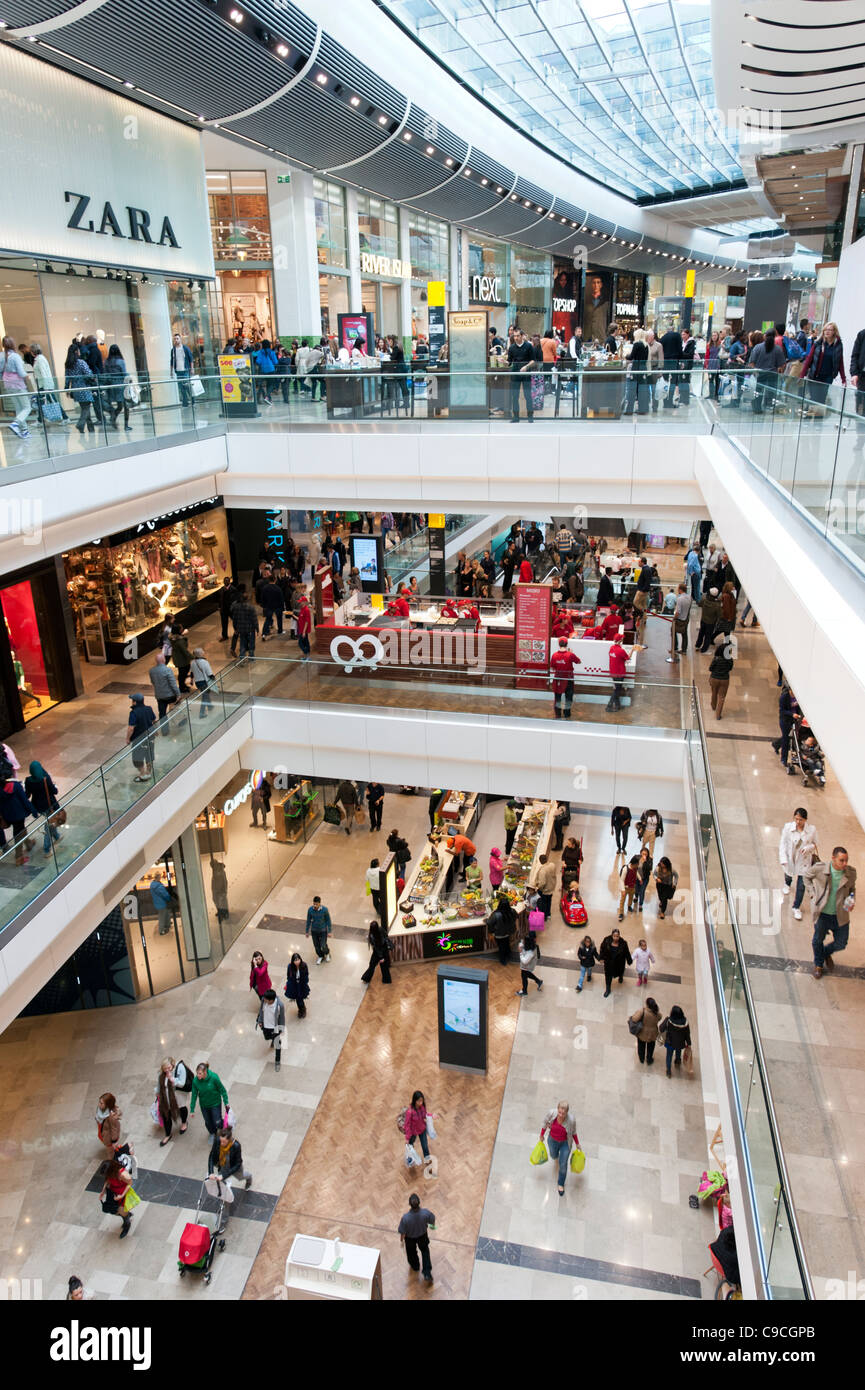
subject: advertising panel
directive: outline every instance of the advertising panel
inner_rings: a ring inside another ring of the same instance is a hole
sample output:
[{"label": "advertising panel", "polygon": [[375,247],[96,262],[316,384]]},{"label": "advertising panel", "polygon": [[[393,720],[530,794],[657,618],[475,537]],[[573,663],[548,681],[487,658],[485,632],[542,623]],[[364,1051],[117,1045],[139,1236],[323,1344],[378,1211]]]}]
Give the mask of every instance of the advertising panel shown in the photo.
[{"label": "advertising panel", "polygon": [[607,330],[611,320],[611,274],[607,271],[589,269],[586,276],[586,283],[583,303],[582,324],[584,343],[589,344],[595,340],[602,345],[607,335]]},{"label": "advertising panel", "polygon": [[581,292],[581,272],[575,270],[571,261],[555,261],[552,294],[552,322],[554,329],[564,330],[566,344],[577,327],[581,326],[578,300]]},{"label": "advertising panel", "polygon": [[374,332],[372,315],[368,313],[338,314],[338,334],[339,346],[347,349],[351,353],[356,346],[364,355],[369,355],[370,347],[374,342]]},{"label": "advertising panel", "polygon": [[444,1001],[444,1027],[446,1031],[478,1036],[480,1029],[480,990],[478,984],[463,980],[445,979],[443,983]]},{"label": "advertising panel", "polygon": [[487,401],[488,327],[488,313],[484,310],[451,311],[448,316],[450,383],[450,413],[477,413],[485,409]]},{"label": "advertising panel", "polygon": [[229,417],[257,415],[257,410],[250,358],[244,354],[220,354],[218,358],[221,396],[224,414]]},{"label": "advertising panel", "polygon": [[363,592],[381,592],[383,585],[383,545],[381,536],[366,536],[353,534],[350,539],[351,566],[358,568]]}]

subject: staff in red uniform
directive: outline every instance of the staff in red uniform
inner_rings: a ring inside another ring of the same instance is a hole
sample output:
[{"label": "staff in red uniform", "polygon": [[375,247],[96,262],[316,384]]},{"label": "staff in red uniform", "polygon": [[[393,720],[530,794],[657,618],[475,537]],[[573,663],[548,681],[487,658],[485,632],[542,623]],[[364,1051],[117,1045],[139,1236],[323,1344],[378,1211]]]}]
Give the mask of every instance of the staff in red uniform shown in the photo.
[{"label": "staff in red uniform", "polygon": [[611,610],[606,616],[601,624],[601,632],[603,640],[615,640],[622,625],[622,621],[616,605],[612,603]]},{"label": "staff in red uniform", "polygon": [[582,664],[579,658],[568,648],[567,639],[561,636],[558,646],[550,658],[550,667],[554,697],[554,708],[555,718],[571,718],[571,707],[573,698],[574,680],[573,675],[575,666]]},{"label": "staff in red uniform", "polygon": [[447,598],[442,608],[440,616],[445,618],[454,619],[458,619],[458,611],[455,605],[455,601],[451,598]]},{"label": "staff in red uniform", "polygon": [[474,620],[476,633],[480,630],[481,624],[479,612],[478,608],[473,604],[469,605],[465,605],[461,608],[460,613],[461,617]]},{"label": "staff in red uniform", "polygon": [[302,595],[300,599],[299,611],[296,620],[296,628],[299,647],[303,654],[303,661],[309,660],[310,650],[310,635],[312,628],[312,614],[307,597]]},{"label": "staff in red uniform", "polygon": [[524,557],[520,564],[518,582],[525,583],[534,583],[534,572],[530,560]]},{"label": "staff in red uniform", "polygon": [[568,638],[574,633],[574,624],[570,614],[562,607],[557,609],[554,617],[552,627],[552,636],[558,638]]},{"label": "staff in red uniform", "polygon": [[[626,664],[629,658],[626,649],[616,640],[609,649],[609,670],[613,685],[613,692],[606,708],[608,712],[619,710],[621,706],[621,697],[623,685],[626,674]],[[646,648],[637,644],[632,649],[632,653]]]},{"label": "staff in red uniform", "polygon": [[402,585],[397,596],[388,606],[386,611],[389,616],[398,616],[402,618],[407,618],[411,615],[405,589]]}]

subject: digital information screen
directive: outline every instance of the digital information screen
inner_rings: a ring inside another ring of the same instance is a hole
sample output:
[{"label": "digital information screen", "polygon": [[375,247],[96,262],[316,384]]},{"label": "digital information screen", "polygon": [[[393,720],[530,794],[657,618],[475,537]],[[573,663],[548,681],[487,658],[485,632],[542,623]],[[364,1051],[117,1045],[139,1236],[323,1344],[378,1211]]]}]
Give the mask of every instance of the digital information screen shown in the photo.
[{"label": "digital information screen", "polygon": [[480,989],[476,983],[461,980],[445,979],[443,983],[444,997],[444,1027],[446,1031],[476,1036],[480,1034]]},{"label": "digital information screen", "polygon": [[352,536],[351,541],[351,547],[353,564],[358,569],[362,583],[379,584],[379,567],[377,539],[373,536]]}]

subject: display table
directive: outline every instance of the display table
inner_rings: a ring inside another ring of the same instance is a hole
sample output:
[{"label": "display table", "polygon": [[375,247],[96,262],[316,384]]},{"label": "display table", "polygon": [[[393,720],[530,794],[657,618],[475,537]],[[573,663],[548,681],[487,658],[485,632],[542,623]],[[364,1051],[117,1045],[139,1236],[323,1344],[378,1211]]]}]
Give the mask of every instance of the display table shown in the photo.
[{"label": "display table", "polygon": [[582,372],[581,381],[581,418],[620,418],[623,406],[625,390],[626,364],[614,359],[605,364],[585,367]]},{"label": "display table", "polygon": [[294,1239],[285,1265],[285,1283],[290,1301],[340,1300],[357,1301],[379,1300],[383,1298],[381,1276],[381,1257],[378,1249],[339,1242],[338,1247],[334,1241],[298,1234]]},{"label": "display table", "polygon": [[474,822],[478,808],[479,793],[466,794],[452,790],[445,793],[437,814],[448,823],[447,829],[449,834],[461,833],[470,837],[470,830]]},{"label": "display table", "polygon": [[505,864],[505,875],[502,886],[507,892],[523,891],[532,880],[537,869],[540,856],[548,853],[554,825],[554,802],[534,800],[525,805],[519,819],[511,852]]},{"label": "display table", "polygon": [[380,364],[376,363],[375,368],[340,369],[336,368],[326,370],[324,378],[326,393],[326,411],[328,419],[332,419],[336,410],[350,410],[354,419],[381,410],[381,381]]},{"label": "display table", "polygon": [[[575,634],[567,642],[568,648],[579,658],[581,665],[574,670],[574,681],[576,686],[585,685],[596,686],[602,683],[607,686],[611,679],[609,671],[609,652],[613,642],[591,639],[585,640]],[[626,663],[626,687],[632,686],[635,678],[637,652],[636,647],[632,647]],[[550,640],[550,655],[558,649],[559,638],[555,638]]]},{"label": "display table", "polygon": [[305,779],[287,791],[280,800],[273,800],[272,805],[276,841],[284,843],[294,843],[303,836],[305,830],[323,818],[321,789],[313,787],[309,781]]}]

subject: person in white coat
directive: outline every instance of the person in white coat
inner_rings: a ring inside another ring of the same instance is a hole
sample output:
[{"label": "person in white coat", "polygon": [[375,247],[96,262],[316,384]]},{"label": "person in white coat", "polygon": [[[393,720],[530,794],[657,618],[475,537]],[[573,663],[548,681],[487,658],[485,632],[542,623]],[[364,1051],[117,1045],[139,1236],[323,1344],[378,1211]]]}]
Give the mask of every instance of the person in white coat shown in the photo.
[{"label": "person in white coat", "polygon": [[796,882],[793,903],[793,915],[796,920],[802,920],[801,904],[804,896],[805,886],[803,872],[819,859],[816,827],[807,821],[807,811],[800,807],[794,811],[793,820],[783,825],[779,846],[779,859],[784,875],[784,895],[789,894],[794,878]]}]

